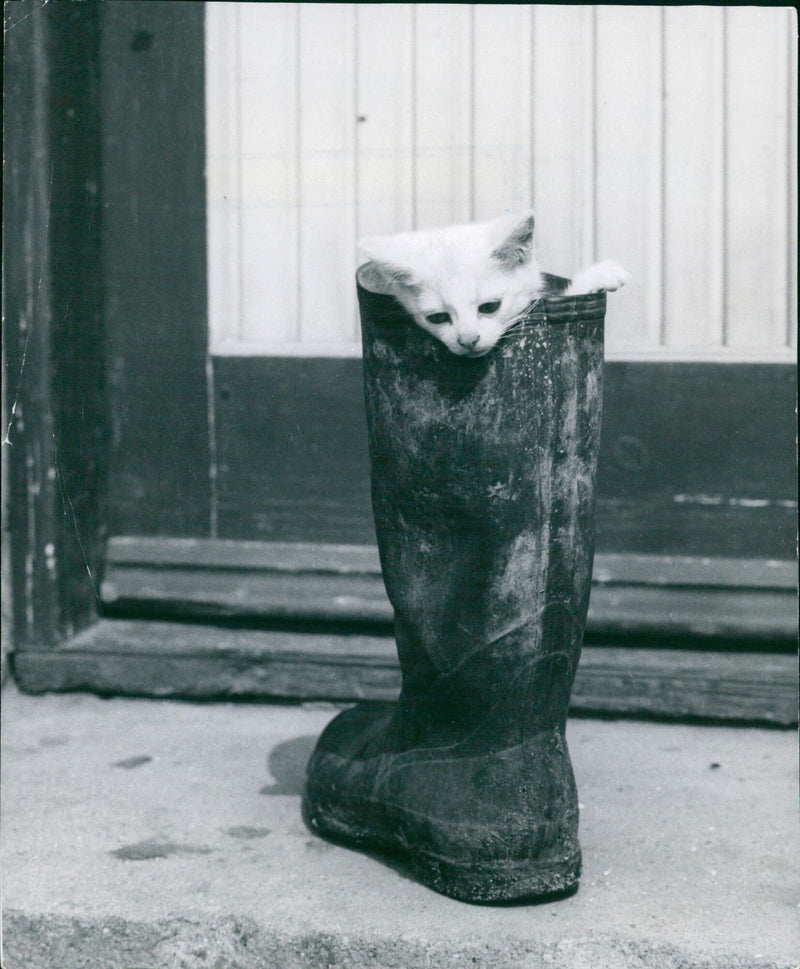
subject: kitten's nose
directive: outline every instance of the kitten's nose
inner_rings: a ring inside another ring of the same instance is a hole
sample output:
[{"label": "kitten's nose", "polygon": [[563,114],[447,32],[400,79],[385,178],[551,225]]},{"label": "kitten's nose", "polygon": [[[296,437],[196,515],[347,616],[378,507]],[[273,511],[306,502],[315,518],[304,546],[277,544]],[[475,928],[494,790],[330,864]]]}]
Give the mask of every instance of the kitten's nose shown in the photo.
[{"label": "kitten's nose", "polygon": [[458,333],[457,338],[457,342],[466,349],[471,349],[475,347],[480,338],[480,333],[473,331],[463,331]]}]

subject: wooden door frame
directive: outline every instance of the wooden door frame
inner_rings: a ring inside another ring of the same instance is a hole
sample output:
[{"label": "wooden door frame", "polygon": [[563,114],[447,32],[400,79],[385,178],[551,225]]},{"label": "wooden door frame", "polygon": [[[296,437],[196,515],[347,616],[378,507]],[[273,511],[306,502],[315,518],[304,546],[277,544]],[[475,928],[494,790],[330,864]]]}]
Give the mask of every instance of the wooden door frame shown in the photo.
[{"label": "wooden door frame", "polygon": [[[151,519],[164,509],[163,529],[207,528],[210,513],[206,392],[203,5],[190,2],[49,4],[36,0],[5,5],[3,266],[5,303],[4,351],[5,457],[8,461],[7,534],[15,647],[55,645],[99,618],[105,538],[129,524],[127,497],[147,495]],[[143,401],[146,418],[120,405],[124,395]],[[158,98],[134,89],[145,80],[159,77]],[[132,344],[143,348],[135,368],[126,367]],[[153,31],[139,21],[150,15],[164,29]],[[145,463],[149,477],[144,488],[138,470]]]},{"label": "wooden door frame", "polygon": [[10,542],[14,648],[53,646],[97,619],[106,526],[106,485],[109,440],[100,241],[102,196],[98,59],[99,45],[99,4],[49,4],[34,0],[5,5],[4,92],[4,212],[3,233],[5,396],[4,460],[8,460],[8,533]]},{"label": "wooden door frame", "polygon": [[[211,513],[207,423],[204,142],[203,5],[192,2],[133,3],[91,0],[78,4],[24,0],[5,6],[3,287],[4,291],[4,458],[8,463],[4,552],[9,551],[13,648],[52,648],[100,618],[105,539],[145,517],[153,530],[206,533]],[[143,404],[133,415],[124,403],[132,397]]]}]

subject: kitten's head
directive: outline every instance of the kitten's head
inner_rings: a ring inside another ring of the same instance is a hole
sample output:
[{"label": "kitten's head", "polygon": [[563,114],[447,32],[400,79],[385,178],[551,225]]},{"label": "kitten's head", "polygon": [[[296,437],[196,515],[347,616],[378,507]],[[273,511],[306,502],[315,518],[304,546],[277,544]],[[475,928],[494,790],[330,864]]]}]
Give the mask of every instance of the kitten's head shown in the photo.
[{"label": "kitten's head", "polygon": [[361,280],[367,288],[395,296],[412,315],[419,326],[431,333],[457,355],[477,357],[489,352],[542,289],[541,274],[533,254],[533,213],[503,216],[495,221],[365,239],[360,242],[362,261],[369,260],[361,270]]}]

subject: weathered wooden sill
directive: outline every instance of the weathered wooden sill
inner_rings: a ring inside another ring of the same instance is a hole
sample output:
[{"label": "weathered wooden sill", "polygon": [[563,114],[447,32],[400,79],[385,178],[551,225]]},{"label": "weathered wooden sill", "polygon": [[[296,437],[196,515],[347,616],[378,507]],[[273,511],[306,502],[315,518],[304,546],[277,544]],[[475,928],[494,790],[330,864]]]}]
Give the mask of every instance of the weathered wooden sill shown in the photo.
[{"label": "weathered wooden sill", "polygon": [[[129,620],[104,620],[56,650],[27,650],[14,655],[15,674],[22,688],[29,692],[88,690],[99,693],[198,699],[233,698],[342,701],[395,699],[401,676],[391,636],[229,628],[209,624]],[[797,657],[792,655],[684,649],[659,649],[630,646],[585,646],[572,692],[571,713],[652,716],[791,726],[797,722]]]}]

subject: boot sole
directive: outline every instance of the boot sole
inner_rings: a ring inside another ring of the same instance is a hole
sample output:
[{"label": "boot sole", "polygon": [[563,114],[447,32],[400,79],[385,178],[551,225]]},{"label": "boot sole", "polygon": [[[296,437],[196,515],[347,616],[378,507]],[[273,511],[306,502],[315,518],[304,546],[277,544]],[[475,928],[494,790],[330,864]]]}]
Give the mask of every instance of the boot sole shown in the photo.
[{"label": "boot sole", "polygon": [[304,820],[312,831],[345,846],[377,851],[401,857],[408,862],[414,876],[428,887],[444,895],[461,901],[484,904],[552,900],[573,894],[578,888],[581,871],[581,850],[576,846],[551,863],[544,863],[536,858],[514,858],[485,859],[467,863],[455,860],[416,846],[403,836],[401,813],[374,808],[375,820],[370,825],[368,812],[363,804],[353,805],[359,819],[343,818],[341,803],[335,807],[317,803],[312,805],[306,796],[302,806]]}]

